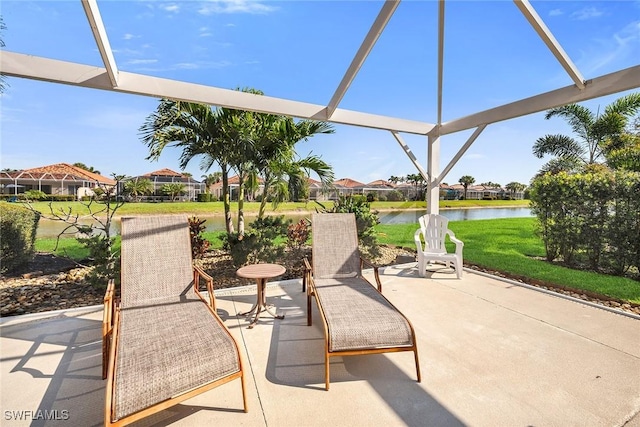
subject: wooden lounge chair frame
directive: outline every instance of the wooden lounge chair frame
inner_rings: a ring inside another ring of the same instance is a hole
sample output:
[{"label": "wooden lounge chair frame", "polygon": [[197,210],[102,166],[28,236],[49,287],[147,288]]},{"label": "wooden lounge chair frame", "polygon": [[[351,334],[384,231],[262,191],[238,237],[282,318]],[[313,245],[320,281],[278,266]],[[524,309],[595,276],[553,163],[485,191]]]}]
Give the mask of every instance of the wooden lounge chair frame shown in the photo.
[{"label": "wooden lounge chair frame", "polygon": [[[103,378],[107,379],[105,406],[105,425],[126,425],[168,408],[202,393],[237,379],[241,380],[243,404],[243,410],[247,413],[247,402],[243,363],[237,343],[216,312],[213,288],[213,279],[198,267],[192,265],[193,277],[190,286],[197,298],[188,300],[190,310],[196,309],[202,311],[203,306],[209,314],[211,323],[208,327],[214,325],[221,334],[227,336],[226,340],[234,345],[237,356],[237,371],[211,381],[206,381],[201,385],[189,389],[123,417],[115,420],[115,384],[117,376],[117,362],[118,357],[122,311],[124,308],[114,294],[115,288],[113,280],[109,282],[104,301],[103,330]],[[186,227],[186,217],[166,218],[159,223],[164,226],[180,224],[181,219]],[[208,297],[208,302],[199,290],[200,280],[205,280]],[[161,317],[163,306],[170,306],[174,302],[158,304],[157,308],[160,312]],[[216,347],[212,345],[209,357],[216,359]],[[123,232],[125,229],[124,222],[131,218],[123,218]],[[188,238],[188,228],[184,227],[186,238]],[[171,241],[166,248],[172,251]],[[150,308],[156,309],[151,303]],[[172,335],[169,329],[167,335]],[[156,322],[158,318],[150,320]]]},{"label": "wooden lounge chair frame", "polygon": [[[413,351],[417,377],[417,381],[421,383],[421,377],[416,337],[414,329],[410,322],[382,293],[382,285],[379,275],[379,268],[360,256],[357,247],[357,234],[355,218],[354,214],[314,214],[312,218],[313,238],[312,260],[317,271],[317,253],[324,248],[315,243],[319,240],[318,228],[313,225],[330,217],[345,226],[353,232],[346,231],[347,236],[340,230],[337,244],[341,245],[352,246],[356,256],[359,260],[357,270],[345,277],[333,279],[336,286],[349,286],[353,285],[365,291],[370,288],[375,291],[364,298],[359,298],[355,304],[362,304],[361,308],[365,313],[369,307],[365,305],[383,305],[389,312],[394,321],[406,322],[407,332],[410,336],[407,343],[400,345],[378,345],[369,347],[355,346],[351,348],[334,349],[332,343],[332,330],[338,327],[327,314],[327,309],[326,305],[334,303],[344,304],[345,301],[332,301],[322,297],[323,287],[318,285],[319,280],[314,275],[314,269],[306,258],[304,259],[305,269],[303,280],[307,293],[307,325],[312,327],[312,297],[315,299],[323,326],[324,336],[325,389],[329,391],[330,383],[330,358],[335,357]],[[374,285],[362,276],[362,268],[366,265],[373,268],[376,285]],[[365,334],[367,330],[369,319],[363,319]],[[349,242],[345,242],[344,237]]]}]

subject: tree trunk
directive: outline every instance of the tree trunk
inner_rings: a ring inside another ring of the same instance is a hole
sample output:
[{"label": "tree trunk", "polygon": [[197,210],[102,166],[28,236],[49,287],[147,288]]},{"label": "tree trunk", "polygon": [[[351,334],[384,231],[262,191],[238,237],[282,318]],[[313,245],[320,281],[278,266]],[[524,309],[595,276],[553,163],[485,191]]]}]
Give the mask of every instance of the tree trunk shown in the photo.
[{"label": "tree trunk", "polygon": [[244,171],[239,171],[238,176],[239,181],[238,184],[239,185],[238,192],[238,235],[243,236],[245,231],[244,222],[244,203],[245,191],[244,187],[245,175]]},{"label": "tree trunk", "polygon": [[228,171],[226,165],[221,165],[222,173],[222,186],[224,206],[226,231],[229,235],[234,233],[234,228],[231,215],[230,202],[230,198],[228,180]]},{"label": "tree trunk", "polygon": [[270,174],[266,171],[264,178],[263,187],[262,198],[258,214],[258,219],[259,219],[263,218],[266,208],[268,190],[271,184],[271,178]]}]

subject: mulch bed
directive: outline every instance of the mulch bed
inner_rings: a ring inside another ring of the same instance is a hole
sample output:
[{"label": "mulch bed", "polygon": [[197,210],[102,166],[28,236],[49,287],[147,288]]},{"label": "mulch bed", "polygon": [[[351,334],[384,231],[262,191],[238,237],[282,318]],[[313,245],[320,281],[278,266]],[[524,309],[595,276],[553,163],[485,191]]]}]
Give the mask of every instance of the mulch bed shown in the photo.
[{"label": "mulch bed", "polygon": [[[30,264],[10,275],[0,277],[0,317],[10,316],[103,304],[104,288],[88,285],[83,279],[90,267],[80,266],[75,262],[46,253],[38,253]],[[469,268],[550,290],[587,301],[640,315],[640,305],[630,303],[592,294],[585,291],[563,288],[552,284],[490,270],[477,266],[465,264]],[[228,254],[222,251],[216,250],[209,252],[203,259],[196,262],[214,278],[214,289],[251,285],[251,280],[237,277],[235,273],[237,269]],[[278,279],[282,280],[301,278],[304,270],[302,258],[310,255],[310,248],[306,247],[298,251],[290,251],[278,262],[287,268],[286,273]],[[374,261],[380,266],[410,262],[416,254],[411,249],[381,246],[382,256]]]}]

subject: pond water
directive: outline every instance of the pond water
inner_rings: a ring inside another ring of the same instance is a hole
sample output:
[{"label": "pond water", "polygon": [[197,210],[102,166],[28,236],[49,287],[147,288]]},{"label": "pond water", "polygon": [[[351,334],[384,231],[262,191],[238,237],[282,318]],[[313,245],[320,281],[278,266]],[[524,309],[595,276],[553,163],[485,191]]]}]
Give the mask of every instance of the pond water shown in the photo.
[{"label": "pond water", "polygon": [[[452,221],[486,219],[503,218],[526,217],[532,216],[530,208],[524,207],[518,207],[516,208],[484,208],[462,209],[443,209],[439,212],[448,218]],[[383,212],[379,213],[379,219],[382,224],[396,224],[417,223],[419,217],[426,213],[421,210],[412,210],[410,211],[403,211]],[[38,226],[37,237],[42,238],[57,236],[65,227],[61,222],[43,219],[41,219]],[[225,229],[223,216],[218,215],[216,216],[199,216],[200,219],[207,219],[205,224],[207,231],[217,231]],[[120,230],[120,221],[117,220],[112,223],[111,230],[112,234],[119,234]],[[303,218],[309,216],[305,214],[285,216],[296,222]],[[245,224],[250,224],[257,217],[254,215],[245,215]],[[92,221],[88,219],[83,223],[88,224]]]}]

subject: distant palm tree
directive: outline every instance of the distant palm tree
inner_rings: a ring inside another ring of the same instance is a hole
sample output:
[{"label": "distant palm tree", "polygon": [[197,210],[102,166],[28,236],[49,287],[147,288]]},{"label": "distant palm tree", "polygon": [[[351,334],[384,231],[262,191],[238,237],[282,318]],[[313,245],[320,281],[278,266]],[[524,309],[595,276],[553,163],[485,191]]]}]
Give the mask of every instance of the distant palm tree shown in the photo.
[{"label": "distant palm tree", "polygon": [[222,173],[220,172],[215,172],[210,174],[204,175],[202,175],[203,182],[205,185],[205,193],[209,193],[210,187],[212,185],[217,183],[221,181],[222,177]]},{"label": "distant palm tree", "polygon": [[602,116],[578,104],[572,104],[548,110],[544,119],[549,119],[556,116],[564,118],[578,137],[578,140],[562,134],[546,135],[536,140],[533,146],[533,154],[538,158],[542,158],[546,155],[554,156],[548,163],[543,166],[540,172],[576,171],[605,159],[606,152],[616,148],[620,140],[620,136],[624,134],[630,117],[634,116],[640,109],[640,93],[633,93],[618,99],[606,107]]},{"label": "distant palm tree", "polygon": [[77,162],[72,165],[79,168],[80,168],[89,172],[95,173],[96,174],[100,174],[100,171],[95,169],[91,165],[91,167],[86,166],[85,164],[80,162]]},{"label": "distant palm tree", "polygon": [[487,182],[479,184],[479,185],[490,188],[501,188],[501,186],[499,183],[495,183],[490,181],[488,182]]},{"label": "distant palm tree", "polygon": [[186,186],[184,184],[175,182],[177,183],[167,183],[162,185],[161,190],[162,192],[170,197],[171,201],[175,201],[179,196],[185,193]]},{"label": "distant palm tree", "polygon": [[130,195],[133,196],[135,201],[139,201],[141,196],[151,194],[153,191],[153,186],[152,182],[148,179],[144,178],[135,178],[135,179],[127,181],[124,185],[125,192]]},{"label": "distant palm tree", "polygon": [[515,194],[522,191],[526,188],[526,185],[518,182],[511,182],[505,185],[505,189],[509,192],[512,197],[515,197]]},{"label": "distant palm tree", "polygon": [[464,189],[464,199],[467,200],[467,190],[468,186],[473,184],[475,182],[475,178],[471,176],[467,175],[461,177],[458,181],[459,183],[463,185]]}]

